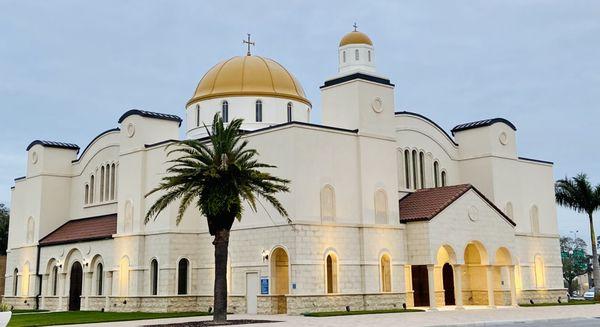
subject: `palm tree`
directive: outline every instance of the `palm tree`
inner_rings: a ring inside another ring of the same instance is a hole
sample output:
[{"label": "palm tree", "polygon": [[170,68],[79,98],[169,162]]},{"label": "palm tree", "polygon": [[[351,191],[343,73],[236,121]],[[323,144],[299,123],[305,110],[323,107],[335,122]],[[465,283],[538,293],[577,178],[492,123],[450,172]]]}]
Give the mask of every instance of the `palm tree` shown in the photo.
[{"label": "palm tree", "polygon": [[287,211],[274,195],[280,192],[288,192],[288,180],[276,177],[264,171],[265,168],[275,168],[275,166],[258,162],[256,150],[247,148],[248,140],[241,140],[241,119],[234,119],[225,128],[222,118],[216,113],[210,132],[207,127],[208,139],[179,141],[168,146],[176,146],[168,152],[168,156],[174,154],[178,156],[168,162],[172,164],[158,186],[149,192],[146,196],[160,191],[162,194],[150,208],[145,217],[146,224],[153,216],[154,218],[171,203],[179,201],[178,213],[176,221],[178,225],[189,205],[195,205],[206,218],[210,235],[213,236],[215,270],[214,293],[214,311],[213,318],[215,322],[227,321],[227,275],[228,248],[230,231],[235,219],[241,220],[244,202],[248,203],[250,208],[255,211],[260,197],[271,204],[282,216],[287,217]]},{"label": "palm tree", "polygon": [[600,208],[600,185],[593,187],[589,181],[586,174],[581,173],[571,179],[567,178],[558,180],[555,185],[555,195],[557,204],[574,210],[578,212],[587,214],[589,220],[592,251],[593,276],[595,288],[595,299],[600,300],[600,288],[598,284],[600,281],[600,273],[597,248],[597,244],[593,222],[593,213]]}]

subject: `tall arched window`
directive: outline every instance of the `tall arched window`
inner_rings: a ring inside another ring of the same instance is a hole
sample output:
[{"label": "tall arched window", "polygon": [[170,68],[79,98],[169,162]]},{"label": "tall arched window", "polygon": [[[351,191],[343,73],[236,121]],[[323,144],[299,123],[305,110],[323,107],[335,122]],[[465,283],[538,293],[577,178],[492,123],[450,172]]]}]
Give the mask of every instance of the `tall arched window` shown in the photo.
[{"label": "tall arched window", "polygon": [[111,174],[110,169],[111,167],[108,163],[106,166],[106,175],[105,190],[104,194],[105,198],[106,201],[110,200],[110,176]]},{"label": "tall arched window", "polygon": [[57,295],[58,281],[58,266],[55,265],[52,270],[52,274],[51,279],[52,277],[51,294],[52,296],[56,296]]},{"label": "tall arched window", "polygon": [[391,261],[389,255],[386,254],[381,257],[380,263],[381,283],[381,292],[385,292],[384,293],[393,291],[392,290],[391,283]]},{"label": "tall arched window", "polygon": [[534,259],[535,281],[537,289],[538,288],[543,288],[545,285],[545,278],[544,263],[542,258],[540,255],[536,255]]},{"label": "tall arched window", "polygon": [[424,154],[425,153],[421,152],[419,154],[419,165],[420,171],[419,169],[420,177],[420,188],[425,188],[425,163]]},{"label": "tall arched window", "polygon": [[98,263],[97,267],[96,268],[96,294],[98,295],[102,295],[103,293],[103,267],[102,263]]},{"label": "tall arched window", "polygon": [[447,186],[447,176],[445,171],[442,171],[441,176],[441,182],[443,187]]},{"label": "tall arched window", "polygon": [[405,178],[405,185],[407,189],[410,189],[410,152],[409,150],[405,150],[404,153],[404,158]]},{"label": "tall arched window", "polygon": [[413,168],[412,172],[413,178],[412,185],[415,190],[418,186],[418,173],[417,156],[417,152],[418,151],[414,150],[412,152],[412,168]]},{"label": "tall arched window", "polygon": [[505,214],[511,219],[514,219],[514,211],[513,206],[511,202],[507,202],[505,210]]},{"label": "tall arched window", "polygon": [[90,199],[89,203],[93,203],[94,201],[94,196],[95,180],[94,175],[91,175],[90,180],[90,195],[89,199]]},{"label": "tall arched window", "polygon": [[371,62],[371,52],[369,49],[368,54],[368,61]]},{"label": "tall arched window", "polygon": [[359,59],[359,51],[357,48],[355,51],[355,60],[358,61]]},{"label": "tall arched window", "polygon": [[257,100],[255,104],[255,118],[256,122],[262,122],[262,102],[261,100]]},{"label": "tall arched window", "polygon": [[116,181],[116,165],[113,163],[111,166],[111,184],[110,182],[111,187],[110,192],[110,196],[111,200],[113,200],[115,199]]},{"label": "tall arched window", "polygon": [[347,52],[343,51],[342,56],[343,63],[347,62],[346,61],[346,53]]},{"label": "tall arched window", "polygon": [[333,254],[328,254],[326,260],[326,289],[327,293],[338,293],[338,288],[337,284],[338,282],[338,278],[337,274],[338,272],[337,261],[337,257]]},{"label": "tall arched window", "polygon": [[34,219],[33,217],[29,217],[27,223],[27,229],[26,240],[28,244],[30,244],[34,242],[34,230],[35,224]]},{"label": "tall arched window", "polygon": [[84,189],[84,204],[88,204],[89,202],[89,185],[87,184],[85,184]]},{"label": "tall arched window", "polygon": [[196,126],[199,127],[200,125],[200,107],[198,103],[196,106]]},{"label": "tall arched window", "polygon": [[293,120],[293,106],[291,102],[288,102],[287,105],[287,121],[290,122]]},{"label": "tall arched window", "polygon": [[178,266],[178,284],[177,282],[178,288],[178,293],[179,295],[183,295],[188,293],[188,274],[189,262],[187,259],[183,258],[179,261]]},{"label": "tall arched window", "polygon": [[222,104],[222,109],[221,114],[223,121],[224,122],[228,122],[228,110],[229,108],[228,101],[223,101]]},{"label": "tall arched window", "polygon": [[335,193],[333,187],[330,185],[325,185],[321,191],[321,215],[322,221],[330,222],[335,220],[336,213],[335,198]]},{"label": "tall arched window", "polygon": [[439,187],[439,163],[440,162],[436,161],[434,163],[434,183],[435,187]]},{"label": "tall arched window", "polygon": [[126,296],[128,295],[129,285],[129,261],[128,257],[124,256],[120,261],[119,274],[119,295],[122,296]]},{"label": "tall arched window", "polygon": [[375,224],[388,224],[387,202],[387,198],[386,194],[384,190],[380,189],[375,192],[374,202],[375,214]]},{"label": "tall arched window", "polygon": [[18,288],[19,284],[18,279],[19,279],[18,274],[18,270],[16,267],[13,273],[13,296],[17,296],[18,294]]},{"label": "tall arched window", "polygon": [[104,200],[104,190],[105,170],[104,166],[101,167],[100,180],[100,202],[103,202]]},{"label": "tall arched window", "polygon": [[151,294],[153,295],[157,295],[158,293],[158,263],[156,259],[153,259],[151,262],[150,272],[151,282]]},{"label": "tall arched window", "polygon": [[530,210],[530,214],[531,228],[533,234],[539,234],[540,232],[539,212],[538,206],[534,205],[533,205]]}]

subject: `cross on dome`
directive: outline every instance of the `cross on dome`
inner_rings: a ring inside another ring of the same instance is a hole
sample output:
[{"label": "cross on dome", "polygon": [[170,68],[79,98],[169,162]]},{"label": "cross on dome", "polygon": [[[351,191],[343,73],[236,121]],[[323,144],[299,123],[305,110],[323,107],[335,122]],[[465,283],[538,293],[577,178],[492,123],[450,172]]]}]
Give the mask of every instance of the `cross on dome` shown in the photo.
[{"label": "cross on dome", "polygon": [[354,22],[353,26],[354,28],[355,33],[356,32],[358,27],[357,23],[355,22]]},{"label": "cross on dome", "polygon": [[249,32],[247,35],[247,40],[243,40],[243,44],[247,44],[247,56],[251,56],[250,45],[255,46],[255,42],[251,41],[251,35]]}]

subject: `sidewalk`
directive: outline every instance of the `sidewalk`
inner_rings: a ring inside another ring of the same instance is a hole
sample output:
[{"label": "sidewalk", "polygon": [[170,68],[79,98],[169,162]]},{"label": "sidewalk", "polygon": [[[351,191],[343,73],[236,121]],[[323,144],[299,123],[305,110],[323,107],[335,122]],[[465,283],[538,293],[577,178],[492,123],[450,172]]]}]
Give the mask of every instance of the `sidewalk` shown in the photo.
[{"label": "sidewalk", "polygon": [[[591,318],[600,317],[600,304],[594,305],[583,305],[544,307],[523,308],[473,309],[458,311],[452,310],[418,313],[382,314],[317,318],[298,316],[276,315],[261,315],[257,316],[245,315],[230,315],[229,319],[259,319],[280,321],[280,323],[240,325],[250,327],[257,326],[270,327],[281,326],[304,327],[313,327],[321,326],[325,327],[372,326],[384,327],[411,326],[474,326],[502,322],[563,319],[576,318]],[[207,320],[212,317],[193,317],[191,318],[179,318],[116,322],[93,324],[94,327],[125,326],[137,326]],[[71,327],[78,326],[90,326],[88,325],[67,325]]]}]

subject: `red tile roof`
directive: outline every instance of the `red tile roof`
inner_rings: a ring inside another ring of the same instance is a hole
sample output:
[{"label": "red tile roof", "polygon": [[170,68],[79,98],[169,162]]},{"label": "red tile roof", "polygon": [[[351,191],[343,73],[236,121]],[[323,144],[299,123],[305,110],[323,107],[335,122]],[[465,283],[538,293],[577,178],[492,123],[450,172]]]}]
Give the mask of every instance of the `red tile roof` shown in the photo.
[{"label": "red tile roof", "polygon": [[39,244],[42,246],[49,245],[62,244],[75,242],[95,240],[112,238],[112,235],[116,233],[117,229],[117,213],[95,217],[70,220],[40,240]]},{"label": "red tile roof", "polygon": [[470,184],[462,184],[460,185],[448,186],[435,188],[421,189],[402,198],[399,202],[399,214],[401,222],[405,222],[431,220],[433,218],[468,191],[472,189],[500,214],[504,218],[515,227],[516,224],[489,200],[478,190]]}]

